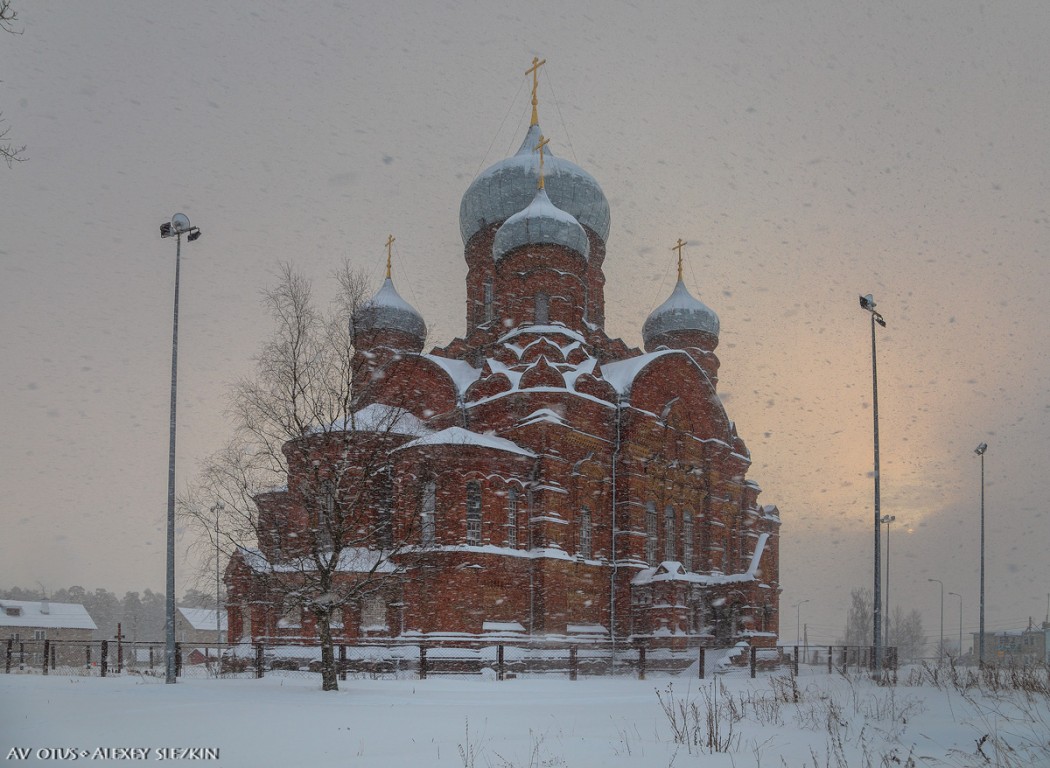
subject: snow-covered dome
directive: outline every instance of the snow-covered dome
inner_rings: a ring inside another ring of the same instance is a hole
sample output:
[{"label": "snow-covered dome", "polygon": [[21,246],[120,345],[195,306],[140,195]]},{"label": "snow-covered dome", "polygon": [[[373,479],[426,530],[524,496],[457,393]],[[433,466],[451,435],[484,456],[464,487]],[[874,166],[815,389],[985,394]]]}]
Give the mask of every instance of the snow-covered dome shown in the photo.
[{"label": "snow-covered dome", "polygon": [[497,261],[512,250],[523,245],[532,244],[556,244],[572,249],[587,259],[589,252],[589,240],[581,224],[570,214],[556,207],[549,198],[545,189],[538,189],[528,206],[507,219],[497,230],[493,244],[493,257]]},{"label": "snow-covered dome", "polygon": [[[464,244],[481,229],[491,224],[504,221],[528,206],[536,191],[539,171],[539,152],[535,149],[541,136],[540,127],[535,123],[529,129],[524,141],[516,154],[489,167],[476,177],[462,198],[460,212],[460,227]],[[578,222],[595,232],[603,241],[607,240],[610,224],[609,204],[597,181],[588,173],[571,162],[554,156],[544,148],[544,173],[546,189],[553,204],[573,216]]]},{"label": "snow-covered dome", "polygon": [[657,336],[664,333],[676,331],[701,331],[717,337],[720,329],[719,319],[715,312],[690,294],[682,280],[679,280],[669,298],[650,313],[643,326],[643,340],[646,345]]},{"label": "snow-covered dome", "polygon": [[353,330],[397,330],[411,335],[419,339],[424,339],[427,331],[424,319],[417,310],[400,296],[394,287],[391,278],[387,277],[379,290],[371,300],[359,309],[351,321]]}]

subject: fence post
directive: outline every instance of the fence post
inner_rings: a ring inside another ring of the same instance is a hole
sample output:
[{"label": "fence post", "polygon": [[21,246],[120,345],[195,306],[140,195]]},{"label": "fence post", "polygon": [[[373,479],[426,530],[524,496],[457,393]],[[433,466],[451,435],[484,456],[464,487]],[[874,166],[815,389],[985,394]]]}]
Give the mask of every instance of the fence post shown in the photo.
[{"label": "fence post", "polygon": [[5,674],[9,674],[11,669],[13,650],[13,638],[8,638],[6,647],[5,662]]},{"label": "fence post", "polygon": [[793,668],[795,677],[799,676],[799,646],[795,644],[794,649]]},{"label": "fence post", "polygon": [[50,652],[50,665],[52,670],[56,669],[56,645],[51,643]]},{"label": "fence post", "polygon": [[644,645],[640,645],[638,651],[638,680],[645,680],[646,654],[646,648]]},{"label": "fence post", "polygon": [[154,648],[152,644],[149,647],[149,667],[151,672],[153,671],[155,662],[154,661]]},{"label": "fence post", "polygon": [[[182,653],[182,643],[175,643],[175,673],[176,677],[182,676],[182,666],[183,662]],[[118,644],[118,650],[119,648],[119,642]]]},{"label": "fence post", "polygon": [[427,677],[427,664],[426,645],[420,645],[419,675],[419,680],[425,680]]},{"label": "fence post", "polygon": [[19,657],[20,655],[19,666],[20,670],[24,670],[25,666],[25,645],[24,641],[19,641]]},{"label": "fence post", "polygon": [[256,679],[261,679],[264,675],[264,658],[263,647],[261,643],[255,643],[255,663]]},{"label": "fence post", "polygon": [[752,646],[750,649],[750,676],[752,679],[756,678],[757,666],[757,647]]},{"label": "fence post", "polygon": [[505,680],[504,650],[504,646],[501,642],[497,647],[497,679],[501,681]]},{"label": "fence post", "polygon": [[705,670],[706,658],[706,650],[704,647],[700,647],[698,652],[699,674],[699,679],[704,680],[706,674]]},{"label": "fence post", "polygon": [[575,645],[571,645],[569,649],[569,680],[574,681],[578,679],[578,647]]},{"label": "fence post", "polygon": [[347,665],[346,646],[342,644],[339,647],[339,679],[345,681],[347,678]]},{"label": "fence post", "polygon": [[100,673],[101,677],[107,677],[108,653],[108,641],[102,639],[101,644]]},{"label": "fence post", "polygon": [[85,647],[85,668],[89,673],[91,666],[91,647],[88,643]]},{"label": "fence post", "polygon": [[828,674],[831,674],[833,670],[833,647],[828,645],[828,660],[827,664],[828,668]]},{"label": "fence post", "polygon": [[50,639],[45,639],[43,642],[43,664],[42,675],[49,675],[49,658],[51,650]]}]

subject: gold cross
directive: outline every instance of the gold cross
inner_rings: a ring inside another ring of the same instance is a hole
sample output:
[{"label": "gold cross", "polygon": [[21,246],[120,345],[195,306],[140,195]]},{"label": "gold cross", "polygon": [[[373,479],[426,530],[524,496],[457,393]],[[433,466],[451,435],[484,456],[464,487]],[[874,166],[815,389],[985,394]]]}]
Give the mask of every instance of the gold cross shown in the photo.
[{"label": "gold cross", "polygon": [[550,140],[541,134],[538,144],[534,148],[534,150],[539,152],[539,170],[538,189],[544,189],[544,176],[543,172],[544,158],[544,147],[548,144]]},{"label": "gold cross", "polygon": [[532,74],[533,78],[532,95],[532,113],[530,126],[538,125],[538,112],[537,108],[538,102],[537,98],[538,80],[538,69],[546,63],[546,59],[540,60],[536,57],[533,58],[532,67],[526,70],[525,75]]},{"label": "gold cross", "polygon": [[670,250],[676,250],[678,253],[678,280],[682,282],[683,276],[683,268],[682,251],[687,242],[679,238],[677,244]]},{"label": "gold cross", "polygon": [[395,240],[394,236],[390,234],[386,243],[387,250],[386,278],[391,279],[391,269],[392,245]]}]

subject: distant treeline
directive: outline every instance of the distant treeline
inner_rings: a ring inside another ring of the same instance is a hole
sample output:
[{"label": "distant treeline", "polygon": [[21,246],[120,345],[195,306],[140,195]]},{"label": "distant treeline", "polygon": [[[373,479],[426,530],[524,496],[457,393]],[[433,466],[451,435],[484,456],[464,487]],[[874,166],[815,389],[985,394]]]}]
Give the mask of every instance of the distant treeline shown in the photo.
[{"label": "distant treeline", "polygon": [[[98,628],[93,639],[112,639],[117,635],[118,625],[126,640],[163,641],[165,636],[165,595],[148,589],[141,592],[126,592],[122,600],[114,593],[100,587],[92,591],[77,585],[46,593],[42,590],[13,587],[0,590],[0,599],[27,601],[39,601],[46,598],[57,603],[72,603],[84,605]],[[185,607],[215,608],[215,596],[190,588],[178,604]]]}]

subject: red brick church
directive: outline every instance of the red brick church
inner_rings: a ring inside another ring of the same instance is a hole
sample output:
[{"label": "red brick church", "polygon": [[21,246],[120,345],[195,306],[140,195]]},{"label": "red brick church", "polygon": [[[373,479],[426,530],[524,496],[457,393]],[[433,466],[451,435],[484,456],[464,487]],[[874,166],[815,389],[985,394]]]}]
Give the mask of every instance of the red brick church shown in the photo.
[{"label": "red brick church", "polygon": [[[759,486],[747,478],[751,457],[717,393],[719,320],[715,312],[691,294],[681,278],[682,241],[678,241],[679,280],[667,300],[651,312],[642,329],[643,352],[605,334],[604,266],[610,225],[610,206],[597,181],[583,169],[549,151],[537,118],[534,77],[532,121],[518,152],[478,174],[461,199],[460,222],[466,264],[466,334],[426,353],[424,317],[398,294],[389,275],[373,299],[350,319],[355,339],[354,380],[360,407],[347,431],[381,460],[359,472],[373,497],[369,504],[386,528],[413,537],[411,575],[392,567],[386,585],[340,613],[335,638],[537,636],[585,639],[670,637],[688,644],[729,645],[744,638],[756,645],[773,645],[779,628],[779,515],[776,507],[759,505]],[[261,519],[272,519],[275,534],[236,554],[227,571],[230,639],[272,640],[317,637],[309,612],[290,617],[281,604],[266,597],[265,576],[289,556],[278,544],[277,528],[307,524],[296,490],[312,466],[292,464],[286,488],[257,496]],[[324,458],[334,434],[304,435]]]}]

